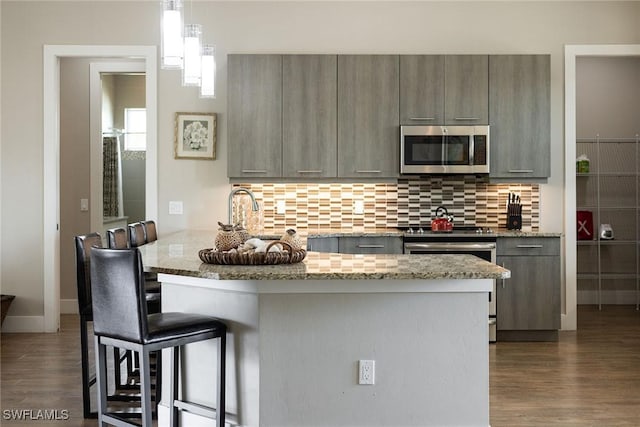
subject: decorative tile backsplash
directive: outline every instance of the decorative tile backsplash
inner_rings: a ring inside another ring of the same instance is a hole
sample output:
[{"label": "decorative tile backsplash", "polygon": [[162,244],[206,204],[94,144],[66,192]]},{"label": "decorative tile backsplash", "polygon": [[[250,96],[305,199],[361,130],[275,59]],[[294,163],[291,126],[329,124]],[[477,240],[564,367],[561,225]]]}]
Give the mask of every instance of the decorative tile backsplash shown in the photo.
[{"label": "decorative tile backsplash", "polygon": [[[428,227],[438,206],[445,206],[457,225],[473,225],[496,228],[506,226],[506,199],[510,192],[520,195],[522,205],[523,231],[539,231],[539,186],[535,184],[491,184],[474,176],[445,176],[414,179],[399,179],[397,183],[301,183],[233,184],[252,190],[261,206],[259,216],[251,212],[249,197],[239,193],[234,204],[234,222],[243,221],[250,229],[277,229],[294,228],[298,229],[335,228],[378,228],[419,226]],[[362,213],[357,211],[362,207]]]}]

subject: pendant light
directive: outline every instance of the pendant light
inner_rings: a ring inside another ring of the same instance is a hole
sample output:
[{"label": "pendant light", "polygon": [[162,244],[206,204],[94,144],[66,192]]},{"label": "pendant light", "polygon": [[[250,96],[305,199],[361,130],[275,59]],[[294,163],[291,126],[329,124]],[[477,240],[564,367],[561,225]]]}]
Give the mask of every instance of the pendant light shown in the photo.
[{"label": "pendant light", "polygon": [[182,0],[162,0],[161,35],[161,68],[166,69],[181,69],[183,65],[183,30],[184,26],[183,21],[183,4]]},{"label": "pendant light", "polygon": [[215,75],[216,71],[215,52],[215,46],[209,44],[205,44],[202,49],[201,64],[201,74],[200,97],[205,98],[215,98]]},{"label": "pendant light", "polygon": [[183,81],[183,86],[199,86],[201,82],[201,42],[202,26],[198,24],[189,24],[185,26],[184,41]]}]

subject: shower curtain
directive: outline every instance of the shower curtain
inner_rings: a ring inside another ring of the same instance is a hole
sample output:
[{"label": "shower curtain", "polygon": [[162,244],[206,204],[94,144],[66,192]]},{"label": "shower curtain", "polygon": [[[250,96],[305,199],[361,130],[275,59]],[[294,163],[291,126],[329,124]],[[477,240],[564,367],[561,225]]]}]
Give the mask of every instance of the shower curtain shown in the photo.
[{"label": "shower curtain", "polygon": [[121,158],[119,136],[103,136],[103,217],[120,217],[124,215],[123,208]]}]

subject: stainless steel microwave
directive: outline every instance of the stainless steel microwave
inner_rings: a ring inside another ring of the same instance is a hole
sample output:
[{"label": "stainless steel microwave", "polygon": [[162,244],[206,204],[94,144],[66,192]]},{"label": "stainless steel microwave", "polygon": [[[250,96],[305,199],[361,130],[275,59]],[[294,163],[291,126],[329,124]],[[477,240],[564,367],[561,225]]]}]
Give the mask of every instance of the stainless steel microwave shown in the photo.
[{"label": "stainless steel microwave", "polygon": [[428,126],[411,125],[400,127],[400,174],[489,174],[489,157],[490,149],[489,126]]}]

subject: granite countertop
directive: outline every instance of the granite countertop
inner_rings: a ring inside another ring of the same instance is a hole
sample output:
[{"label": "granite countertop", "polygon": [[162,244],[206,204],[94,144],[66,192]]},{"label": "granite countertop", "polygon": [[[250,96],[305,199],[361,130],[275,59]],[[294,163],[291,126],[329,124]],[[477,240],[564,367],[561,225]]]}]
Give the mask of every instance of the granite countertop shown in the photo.
[{"label": "granite countertop", "polygon": [[[353,237],[402,237],[404,232],[396,228],[371,228],[360,227],[356,228],[314,228],[297,230],[300,235],[305,238]],[[527,231],[517,230],[508,230],[504,228],[494,229],[494,234],[498,237],[516,237],[520,238],[537,237],[560,237],[564,234],[557,232]],[[284,230],[276,230],[264,229],[250,234],[266,240],[275,240],[279,238]]]},{"label": "granite countertop", "polygon": [[[300,235],[305,238],[346,237],[402,237],[404,232],[396,228],[359,227],[352,227],[350,228],[315,228],[301,229],[297,230]],[[250,233],[262,239],[273,240],[278,239],[282,234],[284,230],[276,230],[265,229]]]},{"label": "granite countertop", "polygon": [[241,266],[215,265],[202,263],[198,256],[198,250],[212,247],[216,231],[209,230],[205,231],[188,230],[170,234],[141,247],[145,269],[153,272],[211,279],[226,280],[348,280],[392,279],[397,280],[422,279],[497,279],[510,277],[510,271],[471,255],[361,255],[308,252],[306,258],[301,263],[260,266]]},{"label": "granite countertop", "polygon": [[562,237],[564,233],[556,232],[527,231],[517,230],[498,229],[494,231],[497,237],[510,237],[525,238],[532,237],[530,238],[543,237]]}]

